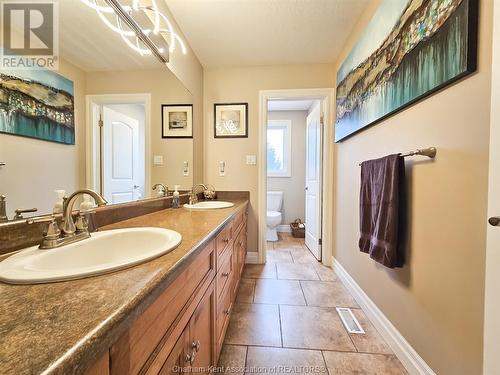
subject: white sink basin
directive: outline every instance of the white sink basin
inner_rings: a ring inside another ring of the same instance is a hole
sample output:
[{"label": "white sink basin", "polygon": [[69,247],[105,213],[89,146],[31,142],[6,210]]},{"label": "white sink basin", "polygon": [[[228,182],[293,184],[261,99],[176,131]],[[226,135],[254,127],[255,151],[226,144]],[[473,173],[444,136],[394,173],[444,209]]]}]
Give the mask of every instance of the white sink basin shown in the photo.
[{"label": "white sink basin", "polygon": [[233,207],[234,203],[222,201],[203,201],[193,204],[184,204],[184,207],[188,209],[196,210],[200,210],[219,209]]},{"label": "white sink basin", "polygon": [[180,244],[182,237],[179,233],[166,229],[149,227],[139,228],[119,229],[93,233],[90,238],[55,249],[41,250],[37,246],[25,249],[9,257],[0,263],[0,281],[15,284],[33,284],[44,283],[89,277],[114,271],[142,263],[172,251]]}]

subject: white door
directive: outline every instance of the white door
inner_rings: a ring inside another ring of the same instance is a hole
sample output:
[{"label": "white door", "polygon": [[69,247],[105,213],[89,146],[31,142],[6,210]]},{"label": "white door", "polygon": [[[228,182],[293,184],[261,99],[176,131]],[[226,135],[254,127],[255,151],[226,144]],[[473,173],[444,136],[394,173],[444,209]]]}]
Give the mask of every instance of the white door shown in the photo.
[{"label": "white door", "polygon": [[103,189],[104,197],[111,203],[121,203],[136,200],[142,198],[141,194],[142,184],[144,177],[142,172],[143,168],[140,164],[139,149],[140,136],[139,133],[139,121],[123,114],[110,108],[103,106],[102,115],[103,113],[102,150],[103,160],[102,164],[103,170]]},{"label": "white door", "polygon": [[321,123],[321,115],[320,104],[318,103],[307,117],[306,134],[306,177],[305,220],[306,224],[305,239],[305,244],[317,259],[321,261],[321,246],[318,244],[321,237],[321,176],[322,172],[321,165],[321,137],[322,132]]},{"label": "white door", "polygon": [[489,225],[485,223],[487,229],[486,271],[485,288],[485,312],[484,335],[484,356],[483,375],[496,375],[500,374],[500,286],[500,221],[497,217],[500,217],[500,108],[498,104],[500,100],[500,1],[495,1],[494,7],[493,55],[492,68],[492,81],[490,133],[489,181],[488,204]]}]

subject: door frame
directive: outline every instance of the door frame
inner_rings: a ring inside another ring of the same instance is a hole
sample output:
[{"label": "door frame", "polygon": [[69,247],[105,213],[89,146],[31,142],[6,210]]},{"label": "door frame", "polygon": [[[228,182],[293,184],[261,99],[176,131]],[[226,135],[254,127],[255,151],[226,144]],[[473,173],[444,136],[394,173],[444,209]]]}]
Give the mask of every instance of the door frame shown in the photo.
[{"label": "door frame", "polygon": [[259,90],[259,112],[258,155],[257,159],[258,171],[258,208],[257,212],[258,218],[258,263],[266,263],[266,254],[267,184],[267,160],[266,153],[268,100],[286,100],[295,99],[320,100],[324,106],[322,137],[323,150],[322,161],[323,168],[322,179],[322,244],[322,263],[330,267],[333,253],[333,211],[334,175],[333,166],[334,154],[333,140],[334,132],[333,125],[327,127],[327,124],[333,124],[334,118],[334,88],[321,88],[317,89],[296,89],[274,90]]},{"label": "door frame", "polygon": [[151,147],[151,94],[145,93],[141,94],[115,94],[93,95],[86,95],[86,186],[91,189],[98,191],[100,188],[100,175],[99,144],[98,140],[99,134],[98,127],[96,123],[97,118],[94,109],[95,105],[118,104],[128,104],[143,103],[145,108],[144,131],[145,150],[144,167],[145,175],[144,198],[147,198],[151,190],[151,157],[150,153]]}]

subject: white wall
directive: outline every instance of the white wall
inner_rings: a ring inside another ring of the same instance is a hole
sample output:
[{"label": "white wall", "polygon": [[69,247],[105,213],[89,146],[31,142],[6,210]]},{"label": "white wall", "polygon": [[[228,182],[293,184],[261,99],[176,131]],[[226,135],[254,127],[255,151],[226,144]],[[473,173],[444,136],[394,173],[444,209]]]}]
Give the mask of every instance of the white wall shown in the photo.
[{"label": "white wall", "polygon": [[283,210],[282,209],[283,219],[282,224],[287,224],[298,218],[305,220],[305,174],[306,142],[305,138],[306,134],[306,123],[307,111],[270,111],[268,114],[268,120],[290,120],[292,124],[291,127],[291,141],[292,145],[291,150],[291,177],[267,177],[268,191],[283,191],[284,195]]}]

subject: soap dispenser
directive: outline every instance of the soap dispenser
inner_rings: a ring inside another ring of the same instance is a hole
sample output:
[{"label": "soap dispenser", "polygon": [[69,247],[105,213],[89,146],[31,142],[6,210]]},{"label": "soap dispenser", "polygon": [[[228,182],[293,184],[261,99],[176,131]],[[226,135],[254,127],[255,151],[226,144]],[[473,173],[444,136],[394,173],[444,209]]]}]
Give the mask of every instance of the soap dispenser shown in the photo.
[{"label": "soap dispenser", "polygon": [[180,185],[175,185],[174,188],[175,189],[173,193],[172,204],[172,208],[179,208],[180,206],[180,202],[179,191]]},{"label": "soap dispenser", "polygon": [[55,203],[54,204],[53,213],[56,214],[62,214],[64,210],[64,199],[66,192],[65,190],[59,189],[60,190],[55,190],[55,192],[57,195],[57,199]]}]

